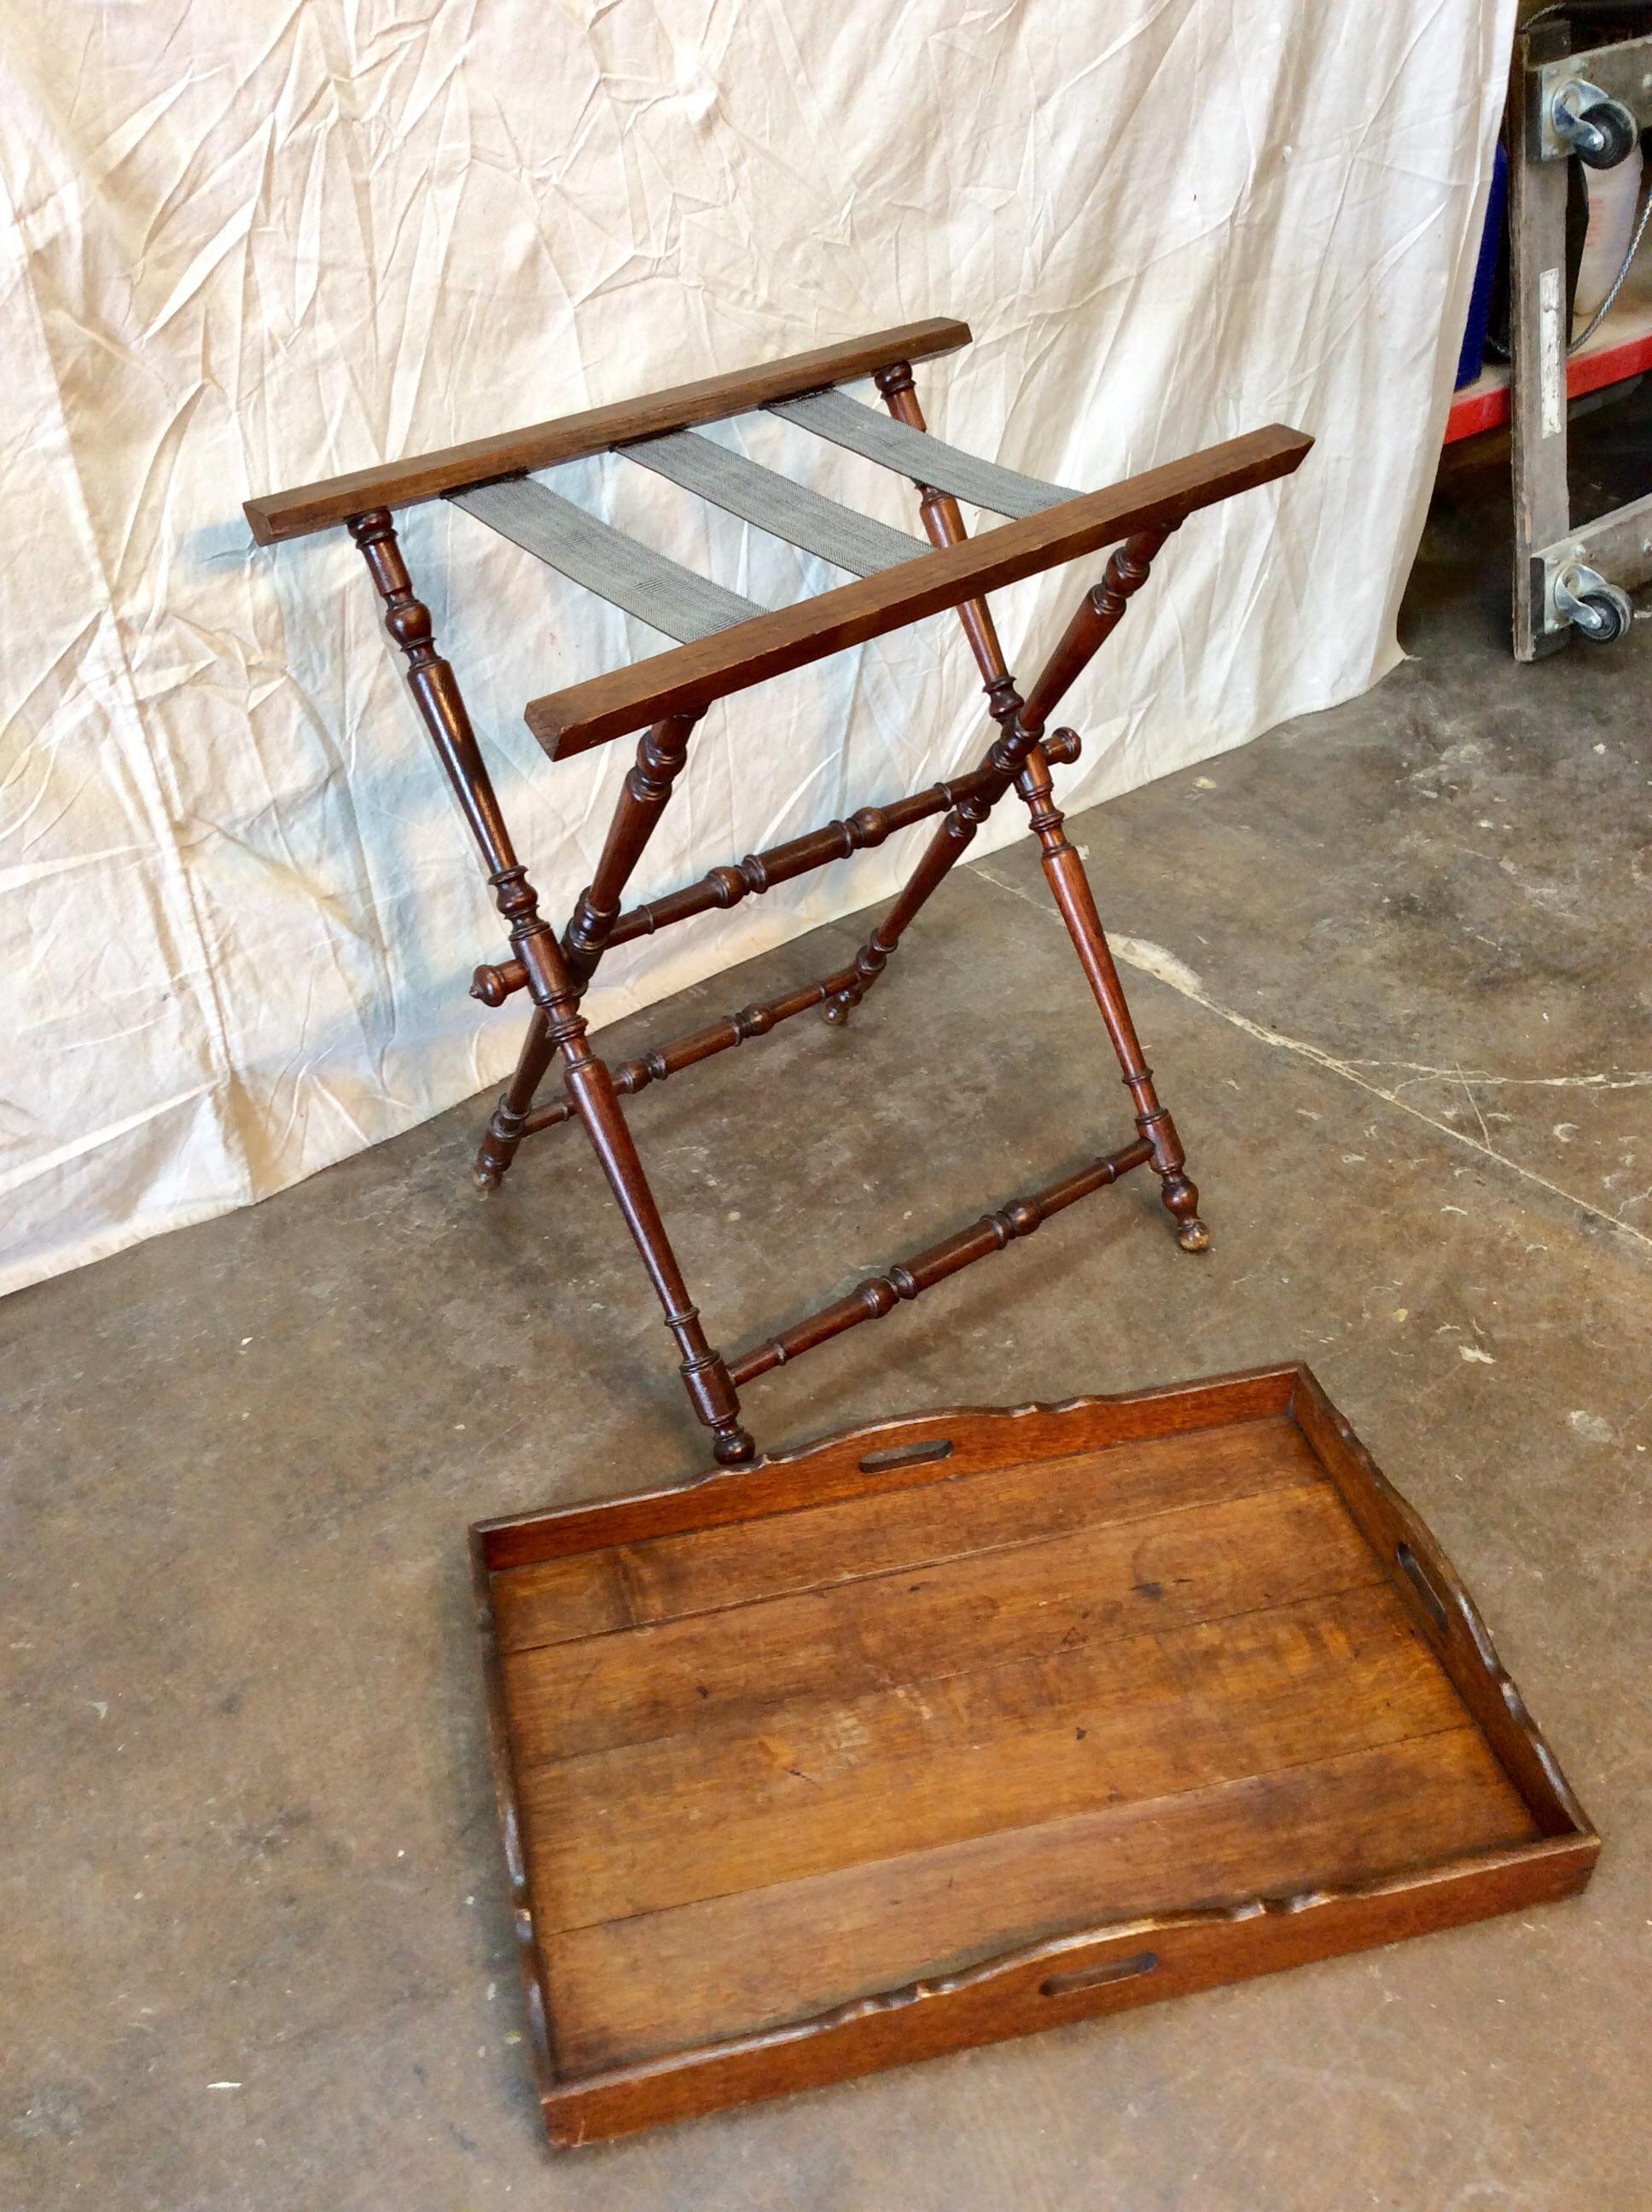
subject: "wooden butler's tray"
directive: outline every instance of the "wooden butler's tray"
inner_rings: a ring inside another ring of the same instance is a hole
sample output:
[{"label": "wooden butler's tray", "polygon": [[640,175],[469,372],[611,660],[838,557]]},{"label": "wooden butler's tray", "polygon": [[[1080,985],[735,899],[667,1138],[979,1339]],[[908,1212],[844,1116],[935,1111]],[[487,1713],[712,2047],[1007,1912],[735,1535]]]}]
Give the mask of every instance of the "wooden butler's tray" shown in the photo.
[{"label": "wooden butler's tray", "polygon": [[471,1538],[487,1649],[496,1771],[542,2098],[552,2142],[568,2145],[1149,2002],[1569,1895],[1588,1882],[1600,1844],[1497,1657],[1472,1601],[1420,1520],[1389,1486],[1306,1369],[1293,1366],[1127,1397],[897,1419],[671,1490],[478,1525]]}]

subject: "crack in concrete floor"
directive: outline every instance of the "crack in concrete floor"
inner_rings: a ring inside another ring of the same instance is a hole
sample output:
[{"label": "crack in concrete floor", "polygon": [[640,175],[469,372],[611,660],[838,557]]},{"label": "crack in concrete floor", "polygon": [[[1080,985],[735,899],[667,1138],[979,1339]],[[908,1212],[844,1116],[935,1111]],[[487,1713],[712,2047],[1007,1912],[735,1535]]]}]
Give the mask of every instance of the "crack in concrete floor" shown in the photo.
[{"label": "crack in concrete floor", "polygon": [[[1631,1089],[1652,1085],[1652,1072],[1638,1072],[1618,1079],[1600,1075],[1522,1078],[1467,1073],[1461,1067],[1439,1068],[1406,1062],[1345,1060],[1308,1041],[1266,1027],[1211,996],[1198,972],[1169,949],[1147,940],[1108,932],[1108,941],[1118,962],[1158,981],[1268,1047],[1284,1050],[1344,1079],[1652,1250],[1652,1236],[1513,1159],[1493,1146],[1468,1086],[1470,1082],[1564,1088]],[[1461,1083],[1480,1125],[1479,1139],[1433,1116],[1399,1094],[1403,1085],[1389,1088],[1359,1071],[1386,1066],[1405,1068],[1414,1080],[1433,1077]],[[1054,905],[994,873],[983,860],[972,865],[973,873],[1044,915],[1058,927],[1066,927]]]}]

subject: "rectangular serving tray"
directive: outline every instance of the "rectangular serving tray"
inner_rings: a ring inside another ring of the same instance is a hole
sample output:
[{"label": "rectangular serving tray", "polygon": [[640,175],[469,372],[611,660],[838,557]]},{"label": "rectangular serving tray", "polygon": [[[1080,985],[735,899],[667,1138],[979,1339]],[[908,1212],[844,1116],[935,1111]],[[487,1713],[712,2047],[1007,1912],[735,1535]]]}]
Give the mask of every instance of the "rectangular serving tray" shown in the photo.
[{"label": "rectangular serving tray", "polygon": [[654,1493],[479,1524],[471,1531],[499,1796],[541,2096],[551,2141],[564,2147],[1272,1971],[1570,1894],[1587,1883],[1600,1846],[1448,1561],[1304,1368],[1296,1365],[1127,1396],[904,1418]]}]

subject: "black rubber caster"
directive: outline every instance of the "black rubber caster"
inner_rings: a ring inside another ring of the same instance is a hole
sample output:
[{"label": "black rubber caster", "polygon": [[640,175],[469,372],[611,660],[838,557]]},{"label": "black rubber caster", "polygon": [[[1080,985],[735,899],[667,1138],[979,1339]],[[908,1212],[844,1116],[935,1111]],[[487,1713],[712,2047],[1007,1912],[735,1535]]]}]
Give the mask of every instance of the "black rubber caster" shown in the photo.
[{"label": "black rubber caster", "polygon": [[1613,168],[1628,157],[1639,137],[1636,118],[1628,108],[1613,99],[1594,101],[1578,113],[1573,149],[1586,166],[1599,170]]},{"label": "black rubber caster", "polygon": [[1586,592],[1579,596],[1580,612],[1573,617],[1574,624],[1588,641],[1603,645],[1619,641],[1629,631],[1632,611],[1626,595],[1616,587],[1607,586],[1602,590]]},{"label": "black rubber caster", "polygon": [[1634,612],[1627,593],[1593,568],[1574,559],[1558,571],[1552,582],[1552,614],[1561,623],[1570,625],[1585,641],[1600,645],[1615,642],[1628,632]]}]

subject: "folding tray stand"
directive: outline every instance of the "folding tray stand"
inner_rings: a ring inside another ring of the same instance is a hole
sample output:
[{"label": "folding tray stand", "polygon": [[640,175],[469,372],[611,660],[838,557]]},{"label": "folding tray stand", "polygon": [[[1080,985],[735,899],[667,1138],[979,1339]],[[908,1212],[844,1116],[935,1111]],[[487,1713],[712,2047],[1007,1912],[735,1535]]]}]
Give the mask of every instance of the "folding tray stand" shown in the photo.
[{"label": "folding tray stand", "polygon": [[[1035,1230],[1046,1217],[1150,1162],[1187,1249],[1208,1243],[1174,1123],[1155,1093],[1083,868],[1052,800],[1049,762],[1077,753],[1070,732],[1043,741],[1049,716],[1120,618],[1169,533],[1193,511],[1293,471],[1312,441],[1293,430],[1268,428],[1086,496],[1036,481],[951,448],[924,431],[909,363],[968,343],[968,325],[940,319],[247,504],[246,512],[261,544],[346,522],[385,600],[386,629],[407,656],[410,685],[483,854],[513,957],[477,971],[472,991],[491,1006],[525,988],[535,1006],[515,1075],[496,1109],[477,1157],[477,1180],[495,1185],[525,1135],[577,1117],[585,1125],[664,1308],[689,1395],[723,1464],[753,1456],[736,1392],[748,1382]],[[1048,878],[1119,1058],[1136,1110],[1137,1139],[729,1361],[712,1346],[689,1293],[618,1100],[815,1006],[840,1024],[881,974],[910,922],[1012,783],[1029,807]],[[713,872],[687,889],[622,912],[622,895],[685,764],[695,723],[718,698],[952,606],[960,610],[999,732],[979,769]],[[635,763],[623,786],[604,853],[558,944],[515,854],[450,665],[435,653],[428,611],[414,597],[391,510],[440,495],[572,579],[684,642],[669,651],[529,703],[527,724],[556,760],[641,730]],[[592,1050],[579,1003],[604,951],[709,909],[732,905],[938,813],[945,817],[907,887],[849,968],[612,1068]],[[606,526],[525,472],[616,447],[625,457],[855,574],[861,580],[768,612]],[[689,427],[762,406],[917,483],[932,550],[695,434]],[[1123,540],[1023,701],[1008,674],[983,592]],[[957,509],[960,498],[1017,519],[970,542]],[[872,374],[890,411],[884,416],[836,387]],[[566,1090],[538,1109],[532,1102],[555,1054],[561,1053]]]},{"label": "folding tray stand", "polygon": [[[247,504],[262,544],[343,522],[365,556],[419,708],[482,853],[511,947],[471,988],[489,1006],[525,990],[534,1008],[517,1069],[483,1138],[477,1179],[496,1185],[525,1134],[579,1119],[641,1253],[720,1470],[679,1489],[479,1525],[472,1533],[498,1787],[543,2101],[552,2141],[570,2144],[1564,1895],[1587,1880],[1598,1845],[1448,1565],[1302,1369],[1127,1398],[900,1420],[759,1461],[737,1394],[758,1376],[941,1281],[1138,1166],[1151,1166],[1184,1249],[1208,1243],[1174,1122],[1158,1099],[1049,770],[1079,743],[1048,723],[1176,528],[1196,510],[1291,473],[1311,441],[1276,425],[1089,495],[1036,482],[928,435],[909,365],[968,343],[964,324],[935,320]],[[619,1102],[812,1007],[841,1024],[877,981],[919,910],[1013,786],[1133,1103],[1135,1139],[914,1256],[731,1360],[713,1347],[689,1295]],[[959,611],[997,732],[975,771],[840,820],[629,910],[623,896],[714,701],[948,608]],[[596,871],[558,940],[516,855],[461,697],[398,549],[392,510],[440,496],[678,642],[675,648],[530,702],[525,719],[553,759],[641,732]],[[592,1049],[580,1003],[604,951],[780,884],[933,816],[943,817],[906,887],[848,967],[613,1066]],[[610,449],[857,577],[802,604],[767,611],[599,522],[530,472]],[[928,547],[695,434],[695,426],[762,407],[915,483]],[[984,593],[1105,546],[1117,547],[1023,698],[1007,671]],[[958,502],[1012,519],[968,539]],[[886,413],[839,388],[874,376]],[[556,1054],[563,1091],[534,1104]]]}]

